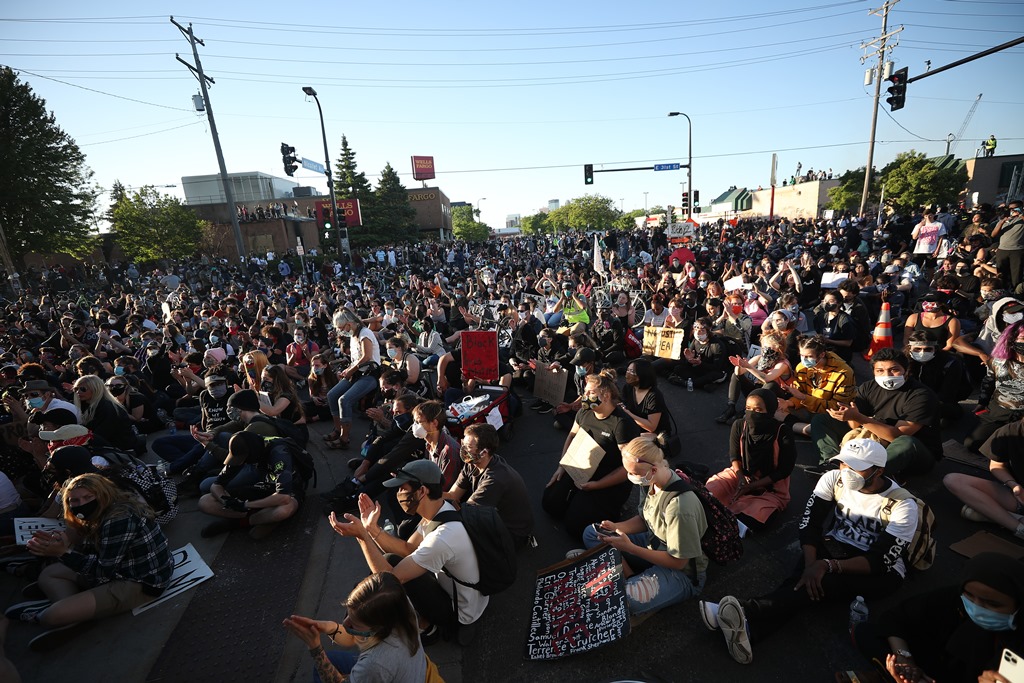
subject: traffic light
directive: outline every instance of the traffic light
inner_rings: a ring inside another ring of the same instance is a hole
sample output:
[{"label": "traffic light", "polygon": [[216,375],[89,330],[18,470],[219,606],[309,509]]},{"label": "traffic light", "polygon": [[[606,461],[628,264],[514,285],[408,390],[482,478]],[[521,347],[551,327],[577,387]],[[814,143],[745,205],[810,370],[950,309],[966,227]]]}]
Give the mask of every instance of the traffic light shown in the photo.
[{"label": "traffic light", "polygon": [[591,185],[594,183],[593,166],[592,164],[584,164],[584,180],[586,185]]},{"label": "traffic light", "polygon": [[885,99],[890,107],[890,111],[895,111],[903,108],[905,103],[908,75],[908,67],[904,67],[891,74],[888,80],[893,84],[886,89],[890,96]]},{"label": "traffic light", "polygon": [[682,195],[680,208],[685,211],[689,212],[690,203],[689,196],[689,191],[683,191]]},{"label": "traffic light", "polygon": [[695,207],[699,206],[699,200],[700,196],[699,194],[699,190],[693,190],[693,198],[692,196],[693,202],[693,206]]},{"label": "traffic light", "polygon": [[280,149],[285,173],[289,176],[293,176],[295,171],[298,167],[297,160],[295,154],[295,148],[285,143],[281,143]]}]

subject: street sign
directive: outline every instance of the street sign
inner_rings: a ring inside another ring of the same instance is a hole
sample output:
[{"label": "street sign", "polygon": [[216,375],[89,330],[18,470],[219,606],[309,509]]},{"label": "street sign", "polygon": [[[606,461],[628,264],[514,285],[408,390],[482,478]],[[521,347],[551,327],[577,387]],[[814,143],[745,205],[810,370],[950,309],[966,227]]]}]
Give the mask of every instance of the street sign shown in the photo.
[{"label": "street sign", "polygon": [[301,162],[302,167],[309,170],[322,174],[325,173],[325,167],[321,164],[315,161],[303,158]]},{"label": "street sign", "polygon": [[300,243],[296,248],[296,252],[299,257],[300,255],[300,257],[305,255],[305,251],[303,246]]},{"label": "street sign", "polygon": [[680,170],[680,163],[671,163],[669,164],[654,164],[654,171]]}]

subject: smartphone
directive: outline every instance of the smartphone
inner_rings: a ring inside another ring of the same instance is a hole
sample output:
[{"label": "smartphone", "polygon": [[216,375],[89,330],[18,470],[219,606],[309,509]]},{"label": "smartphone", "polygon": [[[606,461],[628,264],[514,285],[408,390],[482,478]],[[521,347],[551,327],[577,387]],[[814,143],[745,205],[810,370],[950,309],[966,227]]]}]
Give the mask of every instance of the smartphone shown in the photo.
[{"label": "smartphone", "polygon": [[1005,678],[1011,683],[1024,683],[1024,660],[1012,651],[1008,649],[1004,649],[1001,658],[998,673]]},{"label": "smartphone", "polygon": [[594,523],[593,526],[598,536],[611,536],[618,535],[616,531],[607,527],[602,526],[598,523]]}]

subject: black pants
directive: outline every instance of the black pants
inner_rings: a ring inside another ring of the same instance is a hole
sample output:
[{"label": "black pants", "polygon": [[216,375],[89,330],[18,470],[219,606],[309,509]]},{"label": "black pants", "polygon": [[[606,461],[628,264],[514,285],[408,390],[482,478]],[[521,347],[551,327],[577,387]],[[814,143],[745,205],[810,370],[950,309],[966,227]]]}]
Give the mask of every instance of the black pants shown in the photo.
[{"label": "black pants", "polygon": [[726,374],[724,370],[718,369],[706,363],[694,366],[685,361],[676,366],[672,374],[685,380],[692,379],[695,388],[700,388],[724,379]]},{"label": "black pants", "polygon": [[999,249],[996,254],[996,266],[1003,281],[1007,283],[1009,291],[1014,291],[1024,280],[1024,250],[1007,250]]},{"label": "black pants", "polygon": [[[405,590],[414,608],[421,619],[441,629],[442,633],[449,636],[457,630],[459,623],[453,596],[448,594],[432,572],[427,571],[418,577],[404,584]],[[396,566],[403,558],[397,555],[388,553],[385,557],[392,567]]]},{"label": "black pants", "polygon": [[[805,565],[802,556],[797,562],[791,575],[774,591],[764,596],[743,602],[743,606],[750,625],[751,637],[756,640],[767,635],[814,603],[804,588],[793,590],[804,572]],[[821,579],[825,602],[849,603],[859,595],[867,599],[881,597],[891,594],[902,585],[903,578],[893,570],[884,574],[827,574]],[[823,546],[818,549],[818,559],[832,558]]]},{"label": "black pants", "polygon": [[979,422],[971,433],[965,440],[964,444],[969,450],[977,452],[993,433],[1001,427],[1024,417],[1024,412],[1011,410],[999,405],[993,401],[990,405],[989,411],[980,416]]},{"label": "black pants", "polygon": [[563,521],[566,530],[573,538],[581,539],[584,530],[588,525],[606,520],[619,521],[621,508],[630,494],[629,484],[621,484],[613,487],[591,491],[578,490],[569,474],[564,474],[559,480],[545,489],[542,498],[542,507],[547,514]]}]

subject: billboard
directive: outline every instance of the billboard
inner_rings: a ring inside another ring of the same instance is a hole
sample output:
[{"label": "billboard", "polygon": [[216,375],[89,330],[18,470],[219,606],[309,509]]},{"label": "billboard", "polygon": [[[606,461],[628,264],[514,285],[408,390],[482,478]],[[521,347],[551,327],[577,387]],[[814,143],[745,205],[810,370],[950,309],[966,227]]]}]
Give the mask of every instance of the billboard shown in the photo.
[{"label": "billboard", "polygon": [[414,180],[427,180],[435,178],[434,158],[431,156],[411,156],[413,174]]}]

